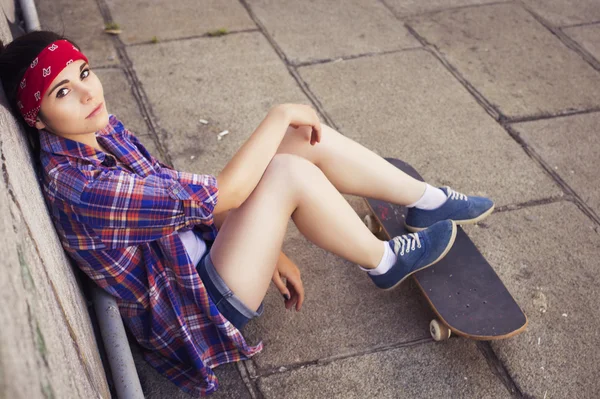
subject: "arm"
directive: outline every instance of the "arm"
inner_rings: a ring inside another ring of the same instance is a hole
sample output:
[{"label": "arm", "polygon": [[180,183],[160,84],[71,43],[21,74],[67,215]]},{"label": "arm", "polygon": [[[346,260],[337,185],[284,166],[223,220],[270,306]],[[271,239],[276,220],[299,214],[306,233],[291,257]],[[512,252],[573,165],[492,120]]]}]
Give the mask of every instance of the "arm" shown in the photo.
[{"label": "arm", "polygon": [[[78,188],[70,196],[69,201],[72,205],[79,221],[92,228],[104,243],[111,248],[125,247],[155,240],[169,234],[187,225],[203,224],[209,226],[213,225],[213,211],[217,201],[218,190],[215,177],[208,175],[198,175],[182,172],[152,175],[143,177],[117,170],[100,172],[90,180],[82,175],[77,176],[79,181]],[[71,176],[63,175],[65,182],[72,183],[75,176],[69,172]]]},{"label": "arm", "polygon": [[293,104],[283,104],[275,107],[271,110],[250,137],[242,146],[219,174],[217,178],[221,195],[219,203],[214,212],[218,214],[240,206],[255,188],[275,154],[289,126],[309,125],[313,127],[313,136],[311,140],[312,145],[320,140],[321,128],[318,117],[313,109],[308,106]]}]

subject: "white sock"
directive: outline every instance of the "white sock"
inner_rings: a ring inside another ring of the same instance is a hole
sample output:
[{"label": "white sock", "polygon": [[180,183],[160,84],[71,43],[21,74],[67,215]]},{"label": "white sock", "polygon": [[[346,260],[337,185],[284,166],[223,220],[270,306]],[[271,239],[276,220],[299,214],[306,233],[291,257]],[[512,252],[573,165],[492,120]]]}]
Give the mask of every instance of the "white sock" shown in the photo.
[{"label": "white sock", "polygon": [[383,242],[384,246],[384,253],[382,258],[380,262],[376,268],[372,269],[364,268],[359,266],[362,270],[366,271],[372,275],[381,275],[385,273],[395,264],[397,259],[397,255],[393,252],[388,243],[389,242]]},{"label": "white sock", "polygon": [[428,184],[426,184],[426,189],[424,193],[420,199],[416,202],[406,206],[409,207],[415,207],[419,209],[426,210],[431,210],[436,209],[443,205],[446,201],[447,197],[443,191]]}]

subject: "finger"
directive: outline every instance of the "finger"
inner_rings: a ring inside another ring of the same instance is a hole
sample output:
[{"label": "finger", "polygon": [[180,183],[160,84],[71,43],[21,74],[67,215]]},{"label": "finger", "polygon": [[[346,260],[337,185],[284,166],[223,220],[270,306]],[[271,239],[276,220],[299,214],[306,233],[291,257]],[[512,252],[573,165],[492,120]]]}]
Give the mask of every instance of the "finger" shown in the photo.
[{"label": "finger", "polygon": [[302,291],[298,293],[298,299],[296,305],[296,310],[299,311],[300,311],[304,302],[305,294],[304,296],[304,291],[302,288]]},{"label": "finger", "polygon": [[298,301],[299,297],[293,285],[289,284],[288,283],[288,288],[291,294],[291,296],[290,300],[286,304],[286,308],[289,309],[290,309],[296,305]]},{"label": "finger", "polygon": [[305,294],[303,284],[301,277],[302,276],[297,276],[297,280],[294,285],[295,293],[297,295],[296,310],[300,312],[302,305],[304,301]]},{"label": "finger", "polygon": [[316,142],[321,142],[322,132],[322,127],[320,122],[318,122],[318,125],[316,131]]},{"label": "finger", "polygon": [[320,133],[315,126],[314,128],[313,126],[311,134],[311,138],[310,142],[313,146],[318,143],[320,142]]},{"label": "finger", "polygon": [[304,289],[302,281],[300,275],[295,276],[288,277],[288,283],[292,286],[295,299],[296,310],[298,311],[301,309],[304,298]]},{"label": "finger", "polygon": [[290,294],[288,290],[279,273],[275,273],[272,280],[277,288],[280,292],[285,298],[287,300],[289,300],[290,296]]},{"label": "finger", "polygon": [[295,301],[293,296],[291,299],[285,302],[285,306],[286,310],[289,310],[294,307]]}]

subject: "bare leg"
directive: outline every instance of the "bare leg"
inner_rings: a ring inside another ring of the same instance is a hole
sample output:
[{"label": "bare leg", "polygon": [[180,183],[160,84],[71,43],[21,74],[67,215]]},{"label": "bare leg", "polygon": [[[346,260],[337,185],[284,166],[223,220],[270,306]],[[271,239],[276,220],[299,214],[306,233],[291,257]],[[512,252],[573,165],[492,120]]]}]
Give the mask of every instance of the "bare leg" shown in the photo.
[{"label": "bare leg", "polygon": [[211,250],[211,256],[218,273],[232,291],[250,308],[256,310],[262,301],[271,280],[290,216],[302,234],[318,246],[350,261],[366,267],[375,267],[383,255],[383,244],[365,226],[352,208],[319,168],[302,158],[294,155],[279,154],[274,157],[256,188],[245,202],[238,208],[231,211],[224,223]]},{"label": "bare leg", "polygon": [[309,142],[310,128],[302,127],[297,129],[289,128],[279,148],[278,153],[294,154],[303,157],[319,167],[336,188],[343,193],[371,197],[402,205],[406,205],[418,201],[425,191],[425,183],[412,178],[389,163],[381,157],[358,143],[342,135],[328,126],[322,125],[323,130],[321,142],[312,147]]}]

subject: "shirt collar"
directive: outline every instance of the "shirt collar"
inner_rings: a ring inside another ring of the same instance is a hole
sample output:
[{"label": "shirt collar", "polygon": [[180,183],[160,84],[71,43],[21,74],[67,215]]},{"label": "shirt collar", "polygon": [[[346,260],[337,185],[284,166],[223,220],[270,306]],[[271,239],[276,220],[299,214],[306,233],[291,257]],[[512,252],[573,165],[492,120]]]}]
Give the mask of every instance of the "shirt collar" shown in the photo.
[{"label": "shirt collar", "polygon": [[[103,162],[107,155],[102,151],[100,151],[91,146],[69,139],[56,135],[45,130],[40,130],[39,135],[41,150],[48,153],[86,160],[97,166]],[[114,128],[116,119],[113,115],[110,115],[109,122],[106,127],[96,132],[96,136],[104,136],[109,135],[115,132]]]}]

